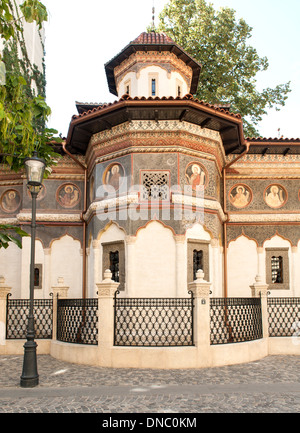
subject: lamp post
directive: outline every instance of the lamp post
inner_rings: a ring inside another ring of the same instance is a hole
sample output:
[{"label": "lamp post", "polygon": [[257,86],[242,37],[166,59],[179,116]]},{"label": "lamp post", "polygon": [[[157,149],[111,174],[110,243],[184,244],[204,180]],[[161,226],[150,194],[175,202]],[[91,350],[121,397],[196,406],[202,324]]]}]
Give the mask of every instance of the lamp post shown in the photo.
[{"label": "lamp post", "polygon": [[30,299],[28,321],[27,332],[26,336],[27,340],[24,346],[23,371],[20,380],[20,386],[22,387],[31,388],[37,386],[39,382],[39,376],[37,370],[37,364],[36,349],[37,345],[34,339],[35,334],[34,329],[33,300],[34,302],[34,276],[35,254],[35,243],[36,221],[36,198],[42,186],[42,182],[45,168],[45,161],[37,157],[37,152],[34,152],[32,158],[25,158],[25,165],[27,180],[27,185],[32,197],[32,211],[31,234],[31,252],[30,275]]}]

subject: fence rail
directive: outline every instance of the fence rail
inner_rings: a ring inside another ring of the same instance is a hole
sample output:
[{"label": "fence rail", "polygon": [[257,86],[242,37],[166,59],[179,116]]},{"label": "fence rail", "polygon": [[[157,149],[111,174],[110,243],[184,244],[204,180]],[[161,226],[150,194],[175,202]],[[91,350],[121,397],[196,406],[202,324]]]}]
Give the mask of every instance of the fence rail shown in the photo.
[{"label": "fence rail", "polygon": [[57,306],[57,340],[69,343],[98,345],[98,299],[58,299]]},{"label": "fence rail", "polygon": [[268,298],[268,303],[269,337],[281,337],[294,336],[299,332],[300,328],[300,298],[277,298]]},{"label": "fence rail", "polygon": [[[6,322],[6,339],[26,339],[28,318],[30,301],[29,299],[10,299],[7,295],[6,314],[7,319]],[[35,337],[37,339],[51,339],[52,337],[53,304],[53,299],[33,299],[33,306]]]},{"label": "fence rail", "polygon": [[254,340],[262,338],[262,323],[261,300],[260,298],[210,298],[210,320],[211,326],[210,339],[211,345],[218,344],[234,343]]},{"label": "fence rail", "polygon": [[190,298],[117,298],[118,290],[115,295],[114,306],[114,346],[121,346],[190,346],[194,346],[193,327],[193,309],[194,305],[192,293]]}]

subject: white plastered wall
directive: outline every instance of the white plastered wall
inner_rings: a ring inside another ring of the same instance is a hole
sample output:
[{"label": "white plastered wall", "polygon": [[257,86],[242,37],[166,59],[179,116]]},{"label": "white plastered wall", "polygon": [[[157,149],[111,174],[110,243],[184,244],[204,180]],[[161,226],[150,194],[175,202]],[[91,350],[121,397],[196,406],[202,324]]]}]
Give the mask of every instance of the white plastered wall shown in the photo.
[{"label": "white plastered wall", "polygon": [[5,279],[5,285],[12,288],[11,292],[14,299],[21,297],[21,272],[22,254],[22,250],[13,243],[11,243],[7,249],[1,248],[0,251],[0,276],[3,276]]},{"label": "white plastered wall", "polygon": [[82,251],[80,242],[67,235],[66,235],[58,240],[53,241],[51,245],[51,286],[57,286],[58,278],[63,276],[64,280],[64,285],[69,287],[68,298],[82,298]]},{"label": "white plastered wall", "polygon": [[165,227],[160,223],[156,221],[152,221],[143,228],[138,231],[134,247],[134,264],[132,263],[133,269],[129,269],[129,272],[134,271],[134,283],[132,287],[128,288],[128,295],[132,297],[176,297],[176,274],[174,271],[176,267],[176,247],[173,233],[169,228]]},{"label": "white plastered wall", "polygon": [[251,240],[244,236],[241,236],[234,241],[230,242],[227,253],[227,261],[228,297],[251,297],[251,291],[250,287],[255,281],[258,269],[257,245],[255,241]]},{"label": "white plastered wall", "polygon": [[[21,290],[20,297],[25,299],[29,298],[30,278],[30,272],[31,250],[31,237],[24,237],[22,240],[22,248],[21,271]],[[35,244],[35,264],[42,264],[42,288],[34,290],[34,299],[40,299],[49,298],[48,294],[45,289],[45,275],[44,268],[45,270],[44,255],[44,251],[42,242],[36,239]]]},{"label": "white plastered wall", "polygon": [[126,93],[126,85],[130,80],[130,96],[134,98],[143,96],[147,97],[152,96],[150,92],[151,92],[150,80],[151,76],[157,79],[157,92],[156,96],[161,97],[177,97],[177,88],[178,84],[181,84],[181,96],[186,95],[189,91],[187,83],[183,76],[175,70],[168,74],[167,70],[161,67],[152,65],[153,66],[148,66],[140,70],[137,74],[134,72],[128,72],[121,80],[118,87],[118,96],[121,97]]}]

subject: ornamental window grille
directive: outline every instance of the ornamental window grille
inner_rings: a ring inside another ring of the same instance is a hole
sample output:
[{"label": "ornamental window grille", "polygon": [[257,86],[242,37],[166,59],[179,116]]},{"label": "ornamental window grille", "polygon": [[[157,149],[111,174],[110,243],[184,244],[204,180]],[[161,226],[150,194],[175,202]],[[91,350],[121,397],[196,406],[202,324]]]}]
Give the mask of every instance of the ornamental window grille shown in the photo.
[{"label": "ornamental window grille", "polygon": [[148,171],[146,172],[142,172],[142,200],[169,200],[169,173],[165,171]]},{"label": "ornamental window grille", "polygon": [[197,279],[196,274],[199,269],[203,270],[203,250],[201,250],[197,251],[196,248],[193,252],[193,280],[195,280]]},{"label": "ornamental window grille", "polygon": [[271,261],[272,284],[282,284],[283,282],[283,257],[281,256],[275,257],[277,256],[272,256]]},{"label": "ornamental window grille", "polygon": [[110,252],[110,269],[112,273],[112,279],[113,281],[118,282],[120,281],[119,264],[119,251],[114,251],[116,252]]}]

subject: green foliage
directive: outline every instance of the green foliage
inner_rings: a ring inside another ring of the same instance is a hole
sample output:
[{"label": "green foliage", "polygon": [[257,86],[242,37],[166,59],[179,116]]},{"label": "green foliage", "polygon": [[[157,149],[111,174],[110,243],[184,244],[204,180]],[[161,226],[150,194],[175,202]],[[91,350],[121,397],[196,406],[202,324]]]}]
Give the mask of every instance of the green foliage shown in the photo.
[{"label": "green foliage", "polygon": [[[3,51],[3,58],[0,54],[0,162],[9,165],[13,171],[18,171],[24,168],[24,159],[31,156],[36,149],[40,158],[44,158],[48,171],[59,156],[54,150],[50,142],[62,142],[55,135],[57,131],[45,127],[51,111],[45,100],[45,82],[44,73],[39,71],[36,65],[32,65],[27,54],[22,25],[24,19],[29,23],[36,22],[41,30],[43,21],[47,20],[47,12],[45,7],[39,0],[25,0],[20,7],[20,14],[15,0],[0,0],[0,34],[5,43],[5,47]],[[11,241],[21,247],[20,237],[28,235],[19,228],[8,225],[0,225],[0,247],[7,248]]]},{"label": "green foliage", "polygon": [[29,236],[26,232],[19,228],[11,225],[1,225],[0,223],[0,248],[8,248],[10,242],[12,242],[16,244],[19,248],[22,248],[22,244],[20,240],[20,236],[22,239],[22,237]]},{"label": "green foliage", "polygon": [[255,136],[259,133],[256,128],[263,115],[267,113],[267,109],[274,107],[278,109],[284,105],[290,91],[290,82],[279,85],[274,88],[267,88],[260,92],[256,88],[256,76],[258,72],[268,70],[268,61],[266,57],[260,58],[256,50],[248,44],[248,40],[251,36],[252,29],[243,19],[237,20],[233,9],[227,8],[222,8],[217,12],[211,4],[207,4],[205,0],[170,0],[161,13],[158,31],[162,31],[169,35],[172,39],[202,65],[202,71],[196,97],[212,104],[222,104],[227,103],[231,104],[231,110],[242,115],[244,122],[244,131],[246,136]]}]

